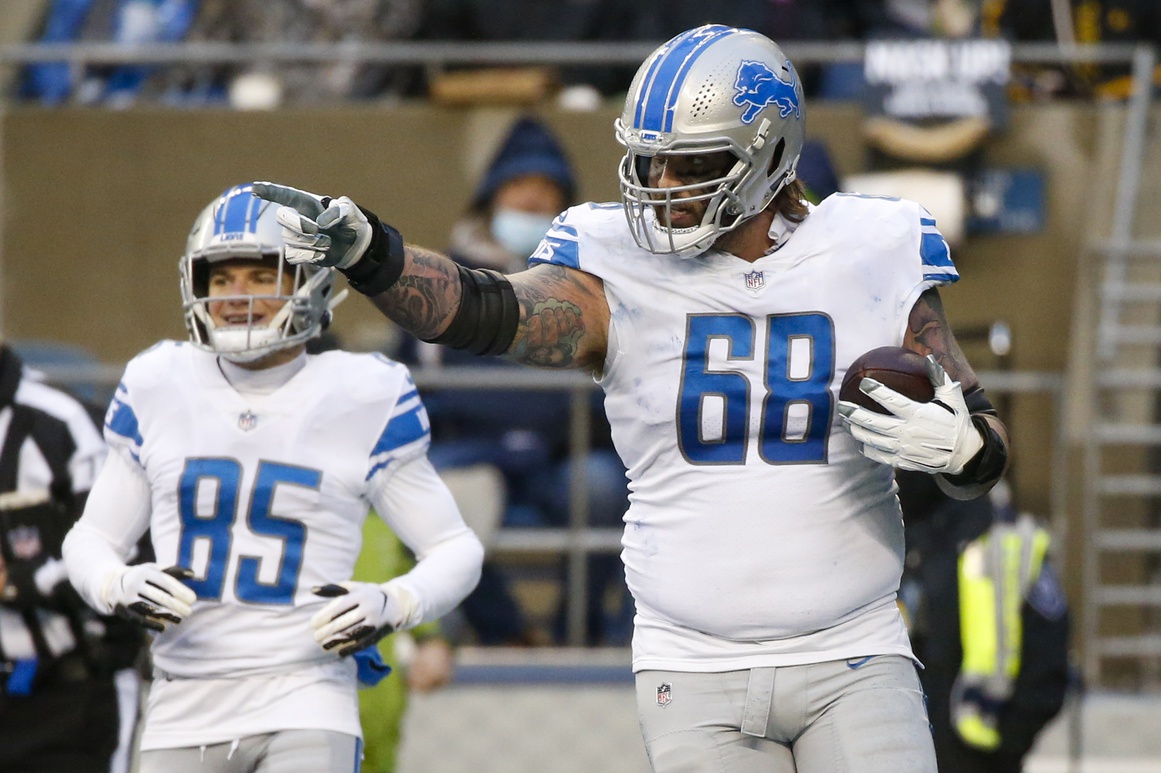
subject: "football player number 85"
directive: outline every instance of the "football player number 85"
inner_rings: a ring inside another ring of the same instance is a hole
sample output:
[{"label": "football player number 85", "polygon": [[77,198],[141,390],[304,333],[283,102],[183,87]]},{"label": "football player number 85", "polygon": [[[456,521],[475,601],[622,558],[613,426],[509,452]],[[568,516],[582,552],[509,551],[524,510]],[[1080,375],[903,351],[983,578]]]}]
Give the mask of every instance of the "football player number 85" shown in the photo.
[{"label": "football player number 85", "polygon": [[[179,488],[179,507],[182,526],[179,547],[178,566],[193,567],[195,545],[202,539],[208,552],[205,577],[186,582],[200,599],[220,599],[231,555],[231,528],[238,514],[242,466],[237,460],[226,458],[192,458],[187,460]],[[321,471],[264,461],[259,464],[253,487],[244,500],[250,502],[246,516],[248,528],[255,534],[282,540],[282,553],[273,583],[260,581],[259,570],[263,559],[256,556],[239,555],[235,579],[235,595],[240,600],[253,603],[290,605],[293,601],[302,564],[306,527],[299,521],[274,515],[270,508],[278,485],[291,485],[314,489],[320,488]],[[202,514],[198,512],[198,488],[209,485],[216,488],[212,512]]]},{"label": "football player number 85", "polygon": [[[772,315],[766,317],[766,352],[755,352],[756,324],[751,317],[733,314],[689,315],[678,410],[678,442],[687,461],[701,465],[745,464],[749,441],[752,381],[743,372],[729,369],[729,363],[763,359],[763,388],[758,444],[760,459],[769,464],[825,462],[833,408],[830,384],[834,375],[834,330],[831,318],[823,313]],[[724,355],[726,365],[710,370],[711,347],[718,340],[715,360]]]}]

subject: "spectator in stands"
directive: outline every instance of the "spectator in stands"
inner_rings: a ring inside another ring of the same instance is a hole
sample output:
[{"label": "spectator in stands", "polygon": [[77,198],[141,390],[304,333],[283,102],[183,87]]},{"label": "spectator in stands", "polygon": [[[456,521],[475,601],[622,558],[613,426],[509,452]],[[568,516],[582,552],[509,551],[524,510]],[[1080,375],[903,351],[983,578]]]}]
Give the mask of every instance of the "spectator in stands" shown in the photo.
[{"label": "spectator in stands", "polygon": [[[418,36],[424,40],[481,42],[554,41],[582,42],[631,40],[635,5],[614,0],[506,0],[500,13],[494,0],[426,0],[421,31]],[[557,68],[560,83],[567,87],[591,87],[604,94],[616,94],[626,90],[633,73],[633,68],[599,66]]]},{"label": "spectator in stands", "polygon": [[[850,39],[859,37],[862,32],[862,7],[868,0],[741,0],[714,3],[708,9],[705,0],[669,0],[664,3],[643,3],[636,6],[633,37],[638,40],[653,42],[668,39],[682,31],[710,21],[726,25],[752,29],[778,41],[806,40],[811,41]],[[804,64],[800,69],[806,95],[811,97],[817,90],[818,68]],[[626,80],[621,90],[627,90],[629,84]]]},{"label": "spectator in stands", "polygon": [[[1052,0],[998,0],[989,22],[993,31],[1017,41],[1094,44],[1105,43],[1150,43],[1155,46],[1161,45],[1161,4],[1153,0],[1069,0],[1070,14],[1054,16]],[[1030,96],[1076,95],[1127,98],[1132,91],[1126,65],[1101,66],[1093,63],[1082,63],[1068,68],[1036,68],[1037,76],[1028,90]],[[1154,72],[1154,83],[1161,86],[1161,65]]]},{"label": "spectator in stands", "polygon": [[459,262],[472,268],[490,268],[506,274],[525,269],[528,255],[535,250],[555,217],[576,199],[575,183],[570,163],[556,139],[542,123],[530,117],[523,117],[511,126],[475,191],[468,212],[452,226],[449,249]]},{"label": "spectator in stands", "polygon": [[[500,391],[466,392],[452,389],[426,397],[436,439],[431,458],[438,468],[445,469],[487,462],[502,470],[507,490],[506,524],[516,526],[567,526],[569,517],[568,425],[569,396],[563,392]],[[542,123],[526,116],[514,123],[479,184],[468,211],[452,228],[448,254],[462,265],[510,273],[522,270],[556,215],[576,200],[572,168],[556,139]],[[586,637],[589,644],[627,644],[631,621],[631,605],[618,557],[612,553],[589,558]],[[463,604],[464,615],[484,644],[527,644],[539,641],[506,588],[506,579],[495,563],[486,561],[480,585]],[[587,466],[590,526],[619,528],[627,505],[627,482],[622,465],[608,444],[608,430],[599,396],[594,392],[594,436]],[[417,358],[428,366],[436,364],[510,368],[514,365],[498,359],[482,359],[458,350],[419,343]],[[562,603],[555,628],[558,640],[564,637],[565,607]]]},{"label": "spectator in stands", "polygon": [[[73,773],[107,773],[127,770],[127,750],[136,713],[136,680],[130,679],[128,702],[119,708],[117,673],[129,673],[143,643],[141,635],[125,620],[94,615],[69,584],[61,558],[61,540],[80,512],[107,449],[87,408],[65,393],[39,382],[25,370],[19,357],[6,345],[0,345],[0,506],[0,770],[18,773],[29,771],[69,771]],[[124,729],[125,748],[111,769],[111,762],[119,744],[119,729]]]},{"label": "spectator in stands", "polygon": [[[820,40],[858,37],[860,29],[859,4],[845,0],[735,0],[708,5],[704,0],[669,0],[664,3],[626,3],[615,0],[516,0],[505,3],[504,13],[498,13],[492,0],[428,0],[420,37],[431,40],[494,41],[590,41],[655,43],[706,21],[750,28],[781,40]],[[565,88],[591,87],[606,96],[621,96],[629,87],[634,67],[559,67],[560,82]],[[808,95],[813,88],[813,67],[804,69]]]},{"label": "spectator in stands", "polygon": [[[175,42],[185,38],[199,6],[199,0],[53,0],[46,10],[40,43],[95,42],[114,42],[126,45]],[[90,66],[79,70],[66,62],[30,64],[25,70],[20,89],[21,98],[37,100],[46,105],[56,105],[71,101],[83,104],[107,104],[113,106],[125,106],[138,98],[145,83],[155,68],[151,66],[133,64]]]},{"label": "spectator in stands", "polygon": [[[172,67],[150,84],[150,92],[159,99],[187,104],[227,100],[236,107],[272,107],[282,104],[315,104],[402,94],[412,89],[417,78],[412,69],[348,61],[288,63],[250,63],[238,65]],[[417,31],[423,0],[346,0],[337,3],[326,0],[201,0],[201,10],[188,38],[192,41],[205,41],[264,44],[283,43],[370,43],[407,39]]]},{"label": "spectator in stands", "polygon": [[1039,732],[1061,709],[1069,680],[1068,647],[1069,626],[1065,596],[1048,557],[1048,534],[1028,515],[1015,515],[1001,482],[989,496],[969,501],[953,500],[941,492],[930,475],[898,470],[899,495],[906,527],[907,556],[900,596],[916,657],[926,666],[919,673],[927,697],[940,773],[1018,773]]},{"label": "spectator in stands", "polygon": [[978,33],[982,8],[979,0],[854,0],[865,37],[878,38],[963,38]]}]

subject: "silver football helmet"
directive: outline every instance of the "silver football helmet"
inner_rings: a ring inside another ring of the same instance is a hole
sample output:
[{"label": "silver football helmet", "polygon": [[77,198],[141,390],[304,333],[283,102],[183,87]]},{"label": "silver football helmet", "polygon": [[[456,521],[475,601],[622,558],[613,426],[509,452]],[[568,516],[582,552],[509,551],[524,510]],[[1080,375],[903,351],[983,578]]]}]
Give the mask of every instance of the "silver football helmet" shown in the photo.
[{"label": "silver football helmet", "polygon": [[[335,297],[333,269],[309,265],[292,265],[286,262],[281,226],[276,219],[277,205],[254,196],[250,185],[239,185],[229,189],[207,206],[196,219],[188,236],[185,253],[179,260],[180,282],[185,322],[191,342],[197,347],[217,353],[234,362],[253,361],[271,352],[301,343],[316,336],[329,324],[333,309],[346,293]],[[267,296],[209,296],[209,275],[212,264],[238,260],[276,259],[279,288],[284,287],[284,275],[293,275],[292,290]],[[247,301],[249,310],[246,324],[217,325],[210,314],[210,300],[215,303],[230,300]],[[254,303],[263,300],[283,301],[283,305],[268,323],[254,324]]]},{"label": "silver football helmet", "polygon": [[[630,88],[622,116],[615,123],[616,137],[627,150],[619,169],[621,196],[636,244],[654,253],[691,257],[706,251],[719,236],[764,210],[782,188],[795,179],[797,162],[804,142],[804,103],[801,82],[791,63],[775,43],[757,32],[720,25],[706,25],[680,34],[654,51],[639,68]],[[649,168],[653,156],[675,154],[706,154],[729,151],[737,160],[721,178],[666,189],[649,186]],[[700,223],[687,227],[670,227],[673,203],[703,201],[708,203]]]}]

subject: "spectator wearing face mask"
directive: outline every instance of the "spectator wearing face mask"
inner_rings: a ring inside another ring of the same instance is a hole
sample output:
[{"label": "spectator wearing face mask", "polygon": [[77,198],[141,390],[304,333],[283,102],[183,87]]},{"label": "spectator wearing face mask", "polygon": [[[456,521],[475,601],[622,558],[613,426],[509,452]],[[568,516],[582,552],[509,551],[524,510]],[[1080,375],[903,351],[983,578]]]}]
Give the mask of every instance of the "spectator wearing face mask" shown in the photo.
[{"label": "spectator wearing face mask", "polygon": [[[432,461],[441,472],[483,464],[497,467],[504,480],[504,526],[567,526],[569,515],[569,394],[558,391],[448,389],[425,394],[435,438]],[[568,157],[550,129],[532,117],[515,120],[482,177],[466,212],[451,228],[448,254],[466,267],[510,273],[522,271],[556,216],[576,201],[576,185]],[[462,604],[463,615],[480,644],[523,645],[547,643],[545,632],[533,626],[509,589],[506,572],[492,561],[486,559],[480,585]],[[589,561],[585,640],[590,644],[627,645],[633,610],[616,553],[594,555]],[[599,393],[594,392],[593,421],[587,483],[590,526],[619,528],[628,505],[625,469],[610,447],[608,426]],[[430,366],[513,367],[511,363],[408,339],[399,358]],[[561,603],[552,626],[553,639],[563,641],[567,610]],[[416,345],[414,356],[406,350]],[[568,595],[562,585],[560,597]]]},{"label": "spectator wearing face mask", "polygon": [[453,227],[450,237],[449,251],[454,260],[474,268],[489,268],[507,274],[527,268],[527,260],[549,228],[554,217],[575,201],[575,183],[568,160],[557,141],[542,124],[526,116],[514,124],[478,186],[468,211]]}]

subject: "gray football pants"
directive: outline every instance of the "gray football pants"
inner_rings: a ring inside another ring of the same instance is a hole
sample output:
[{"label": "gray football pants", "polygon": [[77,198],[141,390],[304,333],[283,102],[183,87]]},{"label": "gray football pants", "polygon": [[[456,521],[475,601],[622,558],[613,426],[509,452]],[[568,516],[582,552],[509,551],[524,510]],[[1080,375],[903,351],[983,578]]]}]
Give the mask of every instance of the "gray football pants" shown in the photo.
[{"label": "gray football pants", "polygon": [[936,759],[924,696],[913,662],[903,656],[885,655],[866,659],[716,673],[645,671],[636,674],[638,715],[653,772],[657,773],[935,773]]},{"label": "gray football pants", "polygon": [[362,742],[354,736],[333,731],[313,730],[287,730],[274,733],[245,737],[236,742],[228,742],[200,747],[187,747],[145,751],[141,753],[139,773],[358,773],[361,764]]}]

